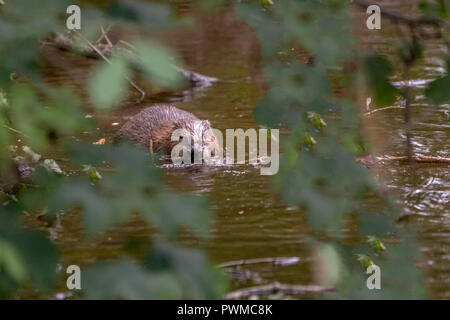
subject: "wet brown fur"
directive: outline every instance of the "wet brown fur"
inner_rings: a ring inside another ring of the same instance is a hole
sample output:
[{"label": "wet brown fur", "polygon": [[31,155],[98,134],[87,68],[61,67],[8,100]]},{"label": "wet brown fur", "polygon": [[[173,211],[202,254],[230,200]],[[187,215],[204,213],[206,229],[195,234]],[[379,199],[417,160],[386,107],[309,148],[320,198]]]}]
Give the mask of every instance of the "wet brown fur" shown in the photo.
[{"label": "wet brown fur", "polygon": [[[114,139],[114,143],[122,141],[129,141],[137,145],[145,148],[153,152],[161,151],[170,155],[172,148],[180,141],[171,141],[172,132],[176,129],[186,129],[192,136],[194,133],[194,122],[200,121],[197,117],[190,113],[170,105],[158,105],[146,108],[128,120],[116,134]],[[202,130],[206,130],[211,129],[210,121],[202,120]]]}]

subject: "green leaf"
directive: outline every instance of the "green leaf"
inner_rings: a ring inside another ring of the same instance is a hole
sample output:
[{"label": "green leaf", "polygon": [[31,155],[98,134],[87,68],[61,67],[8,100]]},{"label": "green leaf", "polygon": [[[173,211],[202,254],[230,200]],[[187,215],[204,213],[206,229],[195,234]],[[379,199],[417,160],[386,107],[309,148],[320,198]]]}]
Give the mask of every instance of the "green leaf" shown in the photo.
[{"label": "green leaf", "polygon": [[148,210],[143,213],[144,217],[151,223],[153,223],[171,239],[175,239],[178,235],[179,231],[184,227],[193,232],[200,237],[205,237],[209,234],[209,230],[211,223],[211,214],[208,208],[208,203],[205,197],[180,195],[166,191],[151,199],[151,203]]},{"label": "green leaf", "polygon": [[357,261],[360,262],[361,266],[365,269],[366,269],[370,266],[374,264],[374,263],[370,257],[368,255],[364,254],[356,254]]},{"label": "green leaf", "polygon": [[130,299],[134,300],[149,299],[182,299],[182,291],[180,285],[173,276],[167,273],[159,273],[157,274],[149,272],[135,262],[126,258],[106,263],[101,263],[91,267],[83,271],[82,282],[82,289],[87,299]]},{"label": "green leaf", "polygon": [[424,258],[420,252],[416,240],[410,238],[409,235],[404,236],[400,243],[390,245],[388,250],[384,252],[382,257],[377,258],[376,265],[380,267],[382,274],[382,283],[386,284],[382,287],[382,291],[384,299],[423,299],[427,297],[426,287],[423,285],[424,281],[424,274],[415,265],[415,261],[423,261]]},{"label": "green leaf", "polygon": [[450,77],[449,73],[450,67],[450,60],[447,64],[447,71],[446,75],[433,81],[433,82],[429,83],[425,93],[426,96],[429,101],[434,104],[441,104],[446,103],[450,101]]},{"label": "green leaf", "polygon": [[320,115],[314,112],[307,112],[307,118],[317,129],[321,129],[325,127],[326,127],[327,124],[326,123]]},{"label": "green leaf", "polygon": [[378,252],[382,252],[386,250],[386,248],[385,246],[379,238],[374,236],[368,236],[367,239],[368,244],[375,250]]},{"label": "green leaf", "polygon": [[96,170],[96,168],[90,165],[83,165],[82,167],[82,171],[86,173],[91,180],[96,181],[100,180],[102,179],[102,175]]},{"label": "green leaf", "polygon": [[32,88],[26,84],[21,83],[19,84],[14,84],[11,89],[9,94],[10,100],[11,120],[13,128],[20,131],[24,134],[26,143],[30,145],[34,149],[39,151],[43,149],[47,146],[47,139],[45,131],[40,128],[37,119],[43,107],[41,102]]},{"label": "green leaf", "polygon": [[335,287],[340,280],[342,273],[343,268],[341,259],[339,253],[333,245],[327,244],[318,244],[316,255],[316,261],[318,270],[320,270],[320,274],[318,274],[320,284]]},{"label": "green leaf", "polygon": [[171,270],[175,272],[184,285],[184,299],[219,299],[223,298],[227,288],[225,279],[214,266],[209,263],[204,252],[198,249],[181,248],[165,243],[158,242],[154,249],[149,255],[146,261],[150,270],[159,271],[164,271]]},{"label": "green leaf", "polygon": [[374,103],[377,107],[381,107],[390,105],[394,104],[399,93],[398,89],[393,86],[389,81],[389,77],[392,73],[392,67],[389,61],[385,58],[381,56],[375,55],[368,55],[365,60],[365,66],[367,82],[373,96]]},{"label": "green leaf", "polygon": [[[149,80],[159,85],[170,87],[176,87],[181,83],[183,79],[180,72],[174,66],[177,60],[174,53],[171,51],[154,42],[150,43],[138,43],[136,46],[142,65]],[[175,61],[171,61],[170,57],[174,58]]]},{"label": "green leaf", "polygon": [[122,59],[117,58],[112,60],[111,59],[111,64],[104,62],[100,63],[95,69],[89,84],[89,90],[94,106],[101,108],[110,108],[119,104],[126,96],[128,87],[126,77],[127,79],[129,73],[125,63]]},{"label": "green leaf", "polygon": [[[13,244],[14,252],[12,255],[13,261],[9,260],[9,265],[15,267],[13,274],[16,279],[23,279],[26,269],[26,274],[30,280],[30,284],[36,288],[46,293],[50,292],[56,280],[56,270],[58,258],[58,253],[56,247],[40,232],[26,229],[21,226],[22,221],[19,219],[19,215],[4,210],[0,215],[0,235],[3,240],[2,243],[8,242]],[[2,287],[0,287],[0,296],[2,293]],[[8,257],[11,259],[11,250]],[[22,268],[18,267],[20,263]]]},{"label": "green leaf", "polygon": [[274,4],[273,0],[260,0],[261,3],[263,7],[267,8],[273,5],[274,5]]},{"label": "green leaf", "polygon": [[58,253],[56,248],[42,233],[35,231],[23,232],[21,238],[16,240],[16,246],[20,249],[32,281],[35,286],[45,292],[50,292],[56,279],[56,266],[58,259]]},{"label": "green leaf", "polygon": [[418,7],[420,10],[426,17],[447,19],[448,17],[448,10],[450,10],[447,6],[450,6],[450,5],[447,0],[435,0],[432,2],[424,0],[420,1]]},{"label": "green leaf", "polygon": [[19,283],[23,282],[27,275],[27,272],[25,268],[24,262],[19,253],[13,244],[0,238],[0,273],[4,269],[6,273],[10,275],[12,279]]},{"label": "green leaf", "polygon": [[175,16],[173,11],[169,5],[157,3],[148,3],[132,0],[119,0],[114,2],[108,9],[109,16],[117,20],[118,18],[128,22],[132,22],[137,23],[141,26],[160,29],[169,27],[174,21]]},{"label": "green leaf", "polygon": [[305,132],[304,136],[304,140],[305,144],[309,146],[309,147],[313,147],[317,142],[313,136],[308,132]]},{"label": "green leaf", "polygon": [[359,216],[358,223],[358,229],[360,234],[368,236],[370,235],[377,236],[384,236],[389,233],[395,232],[395,226],[390,216],[384,213],[380,214],[363,213]]},{"label": "green leaf", "polygon": [[341,138],[341,142],[345,149],[349,152],[353,154],[359,155],[360,154],[365,154],[369,152],[369,147],[367,141],[364,140],[363,137],[360,132],[357,128],[353,128],[353,129],[348,130],[343,134]]},{"label": "green leaf", "polygon": [[74,208],[81,208],[83,215],[82,216],[86,233],[90,236],[96,235],[104,231],[114,223],[122,221],[122,217],[114,210],[113,203],[96,190],[94,186],[79,178],[69,178],[61,184],[57,190],[52,194],[48,200],[48,206],[49,214],[53,214],[61,210],[68,210]]}]

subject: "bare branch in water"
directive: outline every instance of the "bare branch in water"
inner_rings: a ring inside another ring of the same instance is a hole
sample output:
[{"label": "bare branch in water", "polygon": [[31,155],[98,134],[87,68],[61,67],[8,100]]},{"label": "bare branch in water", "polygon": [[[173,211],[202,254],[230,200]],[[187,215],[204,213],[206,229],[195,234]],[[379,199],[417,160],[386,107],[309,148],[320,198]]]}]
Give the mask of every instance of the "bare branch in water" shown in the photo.
[{"label": "bare branch in water", "polygon": [[295,285],[283,284],[276,282],[271,284],[251,287],[234,291],[227,294],[225,299],[242,299],[249,298],[253,296],[267,296],[275,294],[281,293],[288,296],[313,295],[320,295],[326,293],[335,291],[336,289],[332,287],[328,287],[316,285]]},{"label": "bare branch in water", "polygon": [[[411,160],[414,162],[419,163],[450,163],[450,158],[448,157],[430,156],[418,155],[414,155],[416,156],[412,156]],[[394,157],[377,157],[378,162],[379,161],[408,161],[408,156],[396,156]]]},{"label": "bare branch in water", "polygon": [[[422,16],[418,17],[413,17],[404,15],[394,11],[388,10],[384,8],[382,12],[383,16],[389,19],[394,22],[399,23],[407,24],[411,27],[418,27],[422,25],[436,26],[440,26],[447,27],[449,26],[448,22],[442,19],[431,17]],[[355,0],[352,2],[366,10],[370,6],[374,4],[373,1],[359,0]]]},{"label": "bare branch in water", "polygon": [[356,161],[360,163],[364,166],[369,169],[377,165],[382,164],[385,162],[393,161],[404,162],[419,164],[441,164],[445,165],[450,163],[450,158],[446,157],[433,156],[415,155],[411,157],[405,156],[396,156],[376,157],[370,154],[369,155],[357,156]]},{"label": "bare branch in water", "polygon": [[269,258],[271,257],[267,258],[263,258],[249,259],[232,261],[223,263],[217,266],[223,268],[235,267],[238,266],[254,264],[269,263],[280,265],[287,265],[296,263],[301,259],[297,257],[277,257]]},{"label": "bare branch in water", "polygon": [[377,112],[386,110],[391,109],[403,109],[406,107],[400,106],[388,106],[390,107],[385,107],[377,109],[375,109],[371,111],[364,113],[363,116],[370,116],[375,113]]},{"label": "bare branch in water", "polygon": [[[84,47],[74,46],[71,38],[63,34],[59,33],[52,40],[42,43],[46,45],[51,45],[61,50],[66,51],[92,59],[104,59],[98,54],[97,50],[95,50],[90,46]],[[131,56],[137,57],[135,47],[123,40],[119,40],[117,43],[111,47],[108,43],[98,43],[94,46],[106,57],[109,57],[121,53],[117,51],[126,51]],[[173,64],[174,69],[178,71],[187,81],[199,88],[206,88],[210,86],[219,79],[207,76],[187,70]],[[135,72],[143,73],[143,69],[137,58],[135,61],[129,61],[131,67]],[[102,41],[107,35],[107,31],[105,31],[105,35],[101,35],[97,42]],[[122,44],[124,46],[118,47],[116,44]]]}]

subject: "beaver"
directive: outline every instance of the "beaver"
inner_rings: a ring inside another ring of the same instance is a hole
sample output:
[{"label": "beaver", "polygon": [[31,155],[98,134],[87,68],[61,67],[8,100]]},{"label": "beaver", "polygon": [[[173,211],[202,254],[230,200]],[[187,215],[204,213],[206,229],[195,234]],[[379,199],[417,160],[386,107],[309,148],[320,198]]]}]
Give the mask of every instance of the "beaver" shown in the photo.
[{"label": "beaver", "polygon": [[[150,151],[150,153],[157,152],[161,152],[165,154],[171,154],[172,148],[181,141],[172,141],[172,132],[177,129],[185,129],[191,136],[192,147],[191,150],[191,161],[193,162],[195,152],[202,151],[205,146],[210,146],[213,151],[217,142],[214,135],[208,136],[203,134],[208,130],[213,128],[208,120],[201,120],[191,113],[177,108],[171,105],[156,105],[145,108],[127,121],[116,134],[114,138],[114,143],[116,144],[122,141],[129,141]],[[201,141],[200,146],[194,141]],[[211,155],[214,156],[214,150]]]}]

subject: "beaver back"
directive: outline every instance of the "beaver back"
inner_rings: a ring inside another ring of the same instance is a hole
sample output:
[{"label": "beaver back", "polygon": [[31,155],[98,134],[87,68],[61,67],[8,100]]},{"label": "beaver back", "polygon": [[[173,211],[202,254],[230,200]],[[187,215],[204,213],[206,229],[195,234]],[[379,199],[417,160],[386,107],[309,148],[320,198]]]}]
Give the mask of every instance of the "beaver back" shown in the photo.
[{"label": "beaver back", "polygon": [[[155,136],[161,128],[169,123],[181,122],[192,123],[199,120],[196,116],[186,111],[182,110],[170,105],[155,105],[157,106],[148,107],[143,110],[128,120],[116,134],[114,138],[114,143],[126,140],[134,143],[145,148],[149,148],[149,143],[151,139],[166,139],[170,140],[170,134],[166,137],[155,137]],[[164,144],[165,140],[160,142]]]}]

